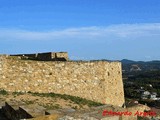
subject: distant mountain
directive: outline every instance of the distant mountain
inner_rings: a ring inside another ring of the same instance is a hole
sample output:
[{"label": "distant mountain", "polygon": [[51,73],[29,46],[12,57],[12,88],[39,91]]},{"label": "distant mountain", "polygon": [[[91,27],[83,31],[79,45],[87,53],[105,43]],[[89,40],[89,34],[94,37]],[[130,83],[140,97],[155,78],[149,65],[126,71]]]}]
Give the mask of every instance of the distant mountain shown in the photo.
[{"label": "distant mountain", "polygon": [[122,64],[130,64],[135,63],[135,61],[126,59],[122,59],[124,60],[121,60]]},{"label": "distant mountain", "polygon": [[121,59],[123,71],[124,69],[126,72],[141,71],[153,71],[160,70],[160,61],[156,60],[152,61],[146,61],[148,62],[142,61],[136,61],[124,59],[122,61]]}]

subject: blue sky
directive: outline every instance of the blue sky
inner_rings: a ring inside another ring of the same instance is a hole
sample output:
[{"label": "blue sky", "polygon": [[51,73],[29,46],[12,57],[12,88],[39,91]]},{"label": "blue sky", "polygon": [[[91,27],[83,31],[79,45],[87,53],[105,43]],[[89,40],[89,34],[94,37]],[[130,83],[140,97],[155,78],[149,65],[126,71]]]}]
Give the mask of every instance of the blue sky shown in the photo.
[{"label": "blue sky", "polygon": [[105,59],[118,60],[126,58],[127,59],[148,61],[149,60],[160,60],[160,53],[159,55],[160,47],[160,0],[0,0],[0,53],[3,54],[30,53],[42,52],[57,51],[68,51],[71,59]]}]

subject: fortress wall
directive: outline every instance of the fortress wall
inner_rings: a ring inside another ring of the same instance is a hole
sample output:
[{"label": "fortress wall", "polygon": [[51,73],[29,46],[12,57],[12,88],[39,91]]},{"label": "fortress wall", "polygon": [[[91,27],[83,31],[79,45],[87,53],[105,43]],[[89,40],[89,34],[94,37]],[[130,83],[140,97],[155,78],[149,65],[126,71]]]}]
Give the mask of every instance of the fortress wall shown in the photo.
[{"label": "fortress wall", "polygon": [[38,53],[37,58],[35,59],[42,60],[51,60],[53,55],[54,59],[55,57],[55,53],[47,52],[49,53]]},{"label": "fortress wall", "polygon": [[37,61],[25,60],[15,59],[15,57],[8,57],[2,60],[3,64],[2,72],[0,82],[0,88],[10,91],[14,91],[23,92],[27,91],[38,92],[46,92],[44,93],[53,92],[63,94],[67,94],[84,98],[92,100],[103,103],[121,106],[124,102],[124,97],[121,68],[121,63],[117,62],[95,61],[97,62],[72,62],[44,61]]},{"label": "fortress wall", "polygon": [[3,70],[2,63],[2,57],[0,55],[0,80],[2,77],[2,68]]},{"label": "fortress wall", "polygon": [[[6,60],[6,55],[0,55],[0,80],[2,79],[4,70],[3,68],[5,64]],[[1,82],[2,81],[0,81],[0,82]]]},{"label": "fortress wall", "polygon": [[105,87],[105,93],[107,93],[105,97],[105,99],[106,97],[105,102],[111,104],[115,102],[116,101],[120,100],[120,101],[124,99],[123,83],[122,78],[122,72],[121,63],[119,62],[111,62],[107,64],[106,62],[105,67],[105,75],[104,73],[105,79],[105,83],[104,81]]},{"label": "fortress wall", "polygon": [[58,52],[56,53],[55,53],[57,58],[66,58],[64,59],[69,60],[68,55],[68,53],[66,52]]}]

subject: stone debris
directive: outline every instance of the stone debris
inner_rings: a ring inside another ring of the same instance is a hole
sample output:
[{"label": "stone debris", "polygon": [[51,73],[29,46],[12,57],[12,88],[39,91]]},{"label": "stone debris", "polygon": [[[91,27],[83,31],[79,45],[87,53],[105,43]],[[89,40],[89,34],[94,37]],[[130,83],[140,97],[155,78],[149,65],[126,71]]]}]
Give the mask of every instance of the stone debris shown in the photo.
[{"label": "stone debris", "polygon": [[109,115],[103,115],[103,111],[105,110],[117,112],[117,111],[121,112],[128,111],[133,113],[136,111],[143,112],[150,109],[148,107],[144,105],[139,105],[133,106],[130,108],[123,108],[116,106],[110,105],[106,105],[98,107],[91,108],[87,110],[83,110],[67,109],[47,110],[44,107],[35,105],[23,105],[22,103],[18,105],[18,103],[14,102],[6,102],[4,106],[2,106],[2,110],[4,114],[9,118],[7,119],[20,120],[137,120],[137,116],[132,116],[134,115],[129,116],[123,115],[122,116],[118,115],[113,115],[115,116]]}]

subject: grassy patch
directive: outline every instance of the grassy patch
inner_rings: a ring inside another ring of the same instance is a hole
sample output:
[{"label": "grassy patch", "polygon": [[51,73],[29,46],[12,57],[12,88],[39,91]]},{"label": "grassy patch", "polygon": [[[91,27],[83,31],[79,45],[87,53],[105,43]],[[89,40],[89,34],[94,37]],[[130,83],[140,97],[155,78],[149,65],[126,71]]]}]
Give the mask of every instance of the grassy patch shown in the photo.
[{"label": "grassy patch", "polygon": [[89,100],[75,96],[65,95],[67,94],[62,94],[48,93],[36,93],[28,92],[28,93],[33,95],[36,96],[45,97],[60,98],[65,100],[69,100],[76,104],[81,105],[86,105],[90,107],[94,106],[94,107],[103,105],[104,104],[100,103]]},{"label": "grassy patch", "polygon": [[138,116],[138,120],[151,120],[148,118],[142,117]]},{"label": "grassy patch", "polygon": [[3,89],[4,90],[0,90],[0,94],[3,95],[8,95],[8,92],[7,91]]},{"label": "grassy patch", "polygon": [[13,92],[12,95],[18,95],[16,96],[23,95],[25,94],[22,92]]},{"label": "grassy patch", "polygon": [[33,104],[36,102],[34,101],[27,100],[23,100],[21,101],[28,105]]},{"label": "grassy patch", "polygon": [[58,104],[53,105],[48,103],[49,104],[40,104],[38,105],[42,106],[47,109],[60,109],[62,107]]}]

